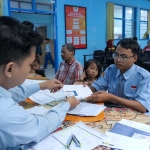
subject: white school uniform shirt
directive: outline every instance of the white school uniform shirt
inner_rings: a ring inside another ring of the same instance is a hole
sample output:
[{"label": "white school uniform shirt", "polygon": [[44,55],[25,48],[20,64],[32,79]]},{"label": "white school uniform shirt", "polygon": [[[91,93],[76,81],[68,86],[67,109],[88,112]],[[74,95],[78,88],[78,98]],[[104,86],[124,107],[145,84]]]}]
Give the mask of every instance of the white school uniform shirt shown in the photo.
[{"label": "white school uniform shirt", "polygon": [[45,47],[45,52],[50,52],[51,54],[51,45],[50,44],[46,44]]},{"label": "white school uniform shirt", "polygon": [[[139,101],[150,113],[150,73],[146,70],[134,64],[133,63],[132,67],[123,74],[122,74],[124,78],[123,80],[124,88],[122,99],[123,98],[130,100],[134,100]],[[92,85],[96,90],[97,91],[101,90],[106,91],[108,90],[108,93],[118,96],[117,93],[117,87],[119,80],[120,70],[116,68],[115,64],[111,65],[105,70],[104,75],[104,76],[99,78],[99,79],[92,83]]]},{"label": "white school uniform shirt", "polygon": [[42,116],[31,114],[26,111],[23,107],[18,105],[18,102],[24,100],[32,94],[40,90],[40,86],[36,83],[37,84],[28,85],[24,85],[14,88],[7,90],[0,86],[0,150],[20,150],[20,144],[27,144],[31,142],[38,142],[55,130],[59,127],[60,127],[66,115],[66,114],[70,107],[70,104],[67,102],[60,103],[57,108],[52,108],[44,117]]}]

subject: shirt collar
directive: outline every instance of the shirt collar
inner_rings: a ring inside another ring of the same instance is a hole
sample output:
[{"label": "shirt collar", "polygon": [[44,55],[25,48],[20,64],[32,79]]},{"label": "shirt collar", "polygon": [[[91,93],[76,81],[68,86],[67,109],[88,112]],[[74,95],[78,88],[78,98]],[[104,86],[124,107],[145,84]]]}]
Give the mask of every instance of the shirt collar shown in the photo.
[{"label": "shirt collar", "polygon": [[[75,58],[68,64],[71,65],[75,62]],[[65,63],[67,64],[66,61]]]},{"label": "shirt collar", "polygon": [[11,98],[11,93],[7,90],[0,86],[0,95],[1,95],[5,98]]},{"label": "shirt collar", "polygon": [[[135,64],[133,64],[131,68],[127,70],[124,74],[122,74],[126,80],[129,78],[135,69]],[[119,69],[117,71],[116,77],[118,77],[121,73]]]}]

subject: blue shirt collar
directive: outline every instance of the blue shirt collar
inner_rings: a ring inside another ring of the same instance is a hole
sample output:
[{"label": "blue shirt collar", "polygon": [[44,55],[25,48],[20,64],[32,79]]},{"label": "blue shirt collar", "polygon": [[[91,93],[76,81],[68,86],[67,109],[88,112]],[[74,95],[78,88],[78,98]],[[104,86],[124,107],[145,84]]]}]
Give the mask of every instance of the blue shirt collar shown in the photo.
[{"label": "blue shirt collar", "polygon": [[[135,64],[133,64],[131,68],[126,71],[123,75],[126,80],[129,78],[134,71],[135,69]],[[119,69],[117,71],[116,77],[118,77],[121,73]]]},{"label": "blue shirt collar", "polygon": [[0,86],[0,96],[1,94],[3,98],[11,98],[11,93],[7,90]]}]

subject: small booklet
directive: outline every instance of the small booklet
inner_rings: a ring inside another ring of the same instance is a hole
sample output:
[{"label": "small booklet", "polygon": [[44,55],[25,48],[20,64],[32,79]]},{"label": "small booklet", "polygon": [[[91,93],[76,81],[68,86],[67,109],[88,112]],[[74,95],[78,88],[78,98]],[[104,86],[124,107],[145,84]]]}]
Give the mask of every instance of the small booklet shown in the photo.
[{"label": "small booklet", "polygon": [[68,114],[76,115],[83,116],[96,116],[103,111],[106,107],[102,104],[103,105],[93,104],[88,103],[82,102],[73,109],[69,111],[68,110]]}]

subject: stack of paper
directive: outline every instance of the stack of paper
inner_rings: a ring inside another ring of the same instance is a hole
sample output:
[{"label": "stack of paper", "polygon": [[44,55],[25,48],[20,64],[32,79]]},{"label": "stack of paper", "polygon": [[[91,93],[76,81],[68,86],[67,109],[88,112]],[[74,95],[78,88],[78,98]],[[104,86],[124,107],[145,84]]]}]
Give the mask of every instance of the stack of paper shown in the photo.
[{"label": "stack of paper", "polygon": [[34,143],[30,143],[30,147],[32,147],[32,149],[39,150],[62,150],[66,149],[65,146],[66,145],[69,138],[73,133],[76,137],[77,137],[81,144],[81,148],[76,146],[75,143],[72,142],[69,149],[72,150],[90,150],[101,142],[103,137],[105,137],[105,135],[104,134],[97,131],[85,125],[84,123],[80,122],[76,124],[75,125],[60,131],[56,132],[51,135],[50,135],[44,139],[40,142],[36,144]]},{"label": "stack of paper", "polygon": [[68,112],[68,114],[70,114],[82,116],[96,116],[103,111],[106,107],[103,105],[93,104],[82,102],[80,104],[76,106],[77,107],[73,109]]}]

